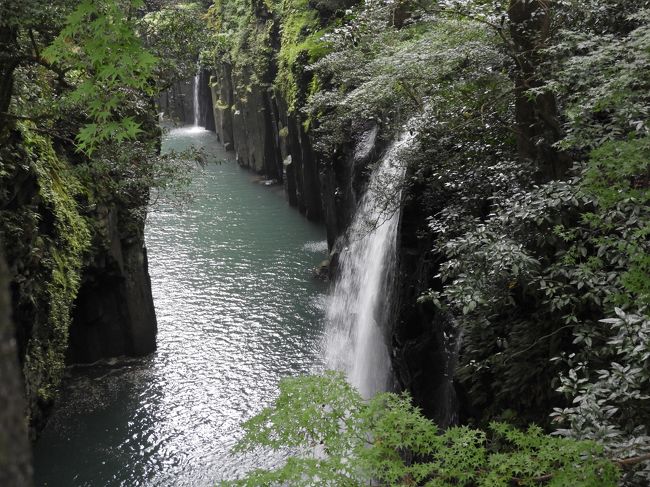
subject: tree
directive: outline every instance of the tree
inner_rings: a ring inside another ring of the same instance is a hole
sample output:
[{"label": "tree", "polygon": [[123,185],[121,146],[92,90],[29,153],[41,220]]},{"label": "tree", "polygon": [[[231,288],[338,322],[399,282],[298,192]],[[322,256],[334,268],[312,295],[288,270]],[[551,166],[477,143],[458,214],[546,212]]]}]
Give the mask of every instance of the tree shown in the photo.
[{"label": "tree", "polygon": [[54,41],[43,53],[44,59],[53,64],[61,64],[74,79],[72,91],[63,100],[58,109],[80,106],[91,120],[82,127],[76,137],[79,149],[91,154],[99,144],[111,140],[119,141],[136,138],[141,131],[140,124],[135,119],[143,109],[138,110],[141,101],[154,93],[152,81],[153,71],[157,61],[153,55],[144,49],[135,31],[134,10],[143,3],[138,0],[123,2],[110,0],[98,1],[83,0],[66,19],[66,24]]},{"label": "tree", "polygon": [[148,49],[154,52],[159,61],[156,67],[157,90],[161,92],[167,89],[176,81],[189,78],[195,75],[200,58],[200,53],[209,51],[211,37],[209,36],[203,7],[198,3],[183,2],[163,6],[147,13],[138,21],[137,26],[138,31]]},{"label": "tree", "polygon": [[273,404],[244,424],[245,435],[238,445],[238,450],[253,450],[261,447],[290,452],[287,461],[276,469],[252,471],[245,478],[225,484],[242,486],[277,485],[307,486],[422,485],[433,487],[454,486],[498,486],[547,484],[552,486],[599,487],[615,486],[619,475],[617,466],[604,456],[602,447],[591,441],[577,441],[544,435],[540,428],[533,426],[521,431],[502,423],[492,423],[486,432],[465,427],[453,427],[441,432],[413,406],[407,394],[382,393],[365,402],[340,373],[327,372],[322,375],[285,379],[280,384],[280,394]]}]

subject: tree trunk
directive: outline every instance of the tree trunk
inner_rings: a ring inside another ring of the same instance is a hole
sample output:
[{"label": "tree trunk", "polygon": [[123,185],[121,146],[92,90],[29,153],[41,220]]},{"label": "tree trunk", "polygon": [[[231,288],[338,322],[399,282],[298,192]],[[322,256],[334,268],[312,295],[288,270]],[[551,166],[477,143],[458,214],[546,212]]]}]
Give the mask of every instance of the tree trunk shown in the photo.
[{"label": "tree trunk", "polygon": [[[11,54],[17,54],[17,32],[16,28],[10,27],[4,27],[0,29],[0,124],[3,118],[1,114],[8,111],[11,99],[13,87],[13,74],[18,64],[18,59]],[[0,6],[0,16],[3,14],[2,9]]]},{"label": "tree trunk", "polygon": [[549,14],[550,2],[546,0],[511,0],[508,12],[514,54],[518,63],[515,79],[515,112],[517,127],[517,138],[518,152],[522,158],[534,161],[538,169],[535,179],[541,183],[564,176],[569,167],[570,161],[567,155],[552,147],[562,136],[554,93],[547,92],[531,97],[529,89],[540,87],[543,81],[538,70],[543,60],[539,50],[546,48],[549,39],[550,21]]}]

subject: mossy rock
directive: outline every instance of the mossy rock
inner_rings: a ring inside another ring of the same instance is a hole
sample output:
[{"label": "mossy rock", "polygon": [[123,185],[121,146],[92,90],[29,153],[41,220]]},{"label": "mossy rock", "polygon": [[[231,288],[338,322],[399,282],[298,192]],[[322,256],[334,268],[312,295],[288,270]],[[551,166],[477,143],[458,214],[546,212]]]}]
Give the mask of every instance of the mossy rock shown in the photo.
[{"label": "mossy rock", "polygon": [[40,425],[45,412],[53,403],[63,376],[72,308],[79,288],[84,255],[90,247],[91,235],[87,220],[82,216],[77,199],[87,192],[74,173],[74,169],[66,159],[55,152],[50,139],[34,132],[28,124],[18,126],[20,138],[15,144],[20,147],[21,159],[12,161],[4,160],[4,167],[17,163],[20,167],[16,174],[28,173],[36,182],[37,188],[30,201],[3,214],[1,233],[7,247],[14,246],[13,255],[20,259],[12,267],[20,301],[14,305],[22,310],[31,309],[28,318],[30,328],[22,331],[26,338],[23,365],[31,425]]}]

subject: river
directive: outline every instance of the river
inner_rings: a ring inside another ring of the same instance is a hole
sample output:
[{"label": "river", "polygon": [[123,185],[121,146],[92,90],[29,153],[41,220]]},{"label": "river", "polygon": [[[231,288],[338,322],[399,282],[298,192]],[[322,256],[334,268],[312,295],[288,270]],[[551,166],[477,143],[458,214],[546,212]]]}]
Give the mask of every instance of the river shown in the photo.
[{"label": "river", "polygon": [[281,377],[306,373],[322,367],[323,305],[327,285],[312,278],[311,270],[326,257],[325,229],[311,223],[287,205],[280,187],[260,185],[223,150],[215,135],[202,129],[184,128],[168,132],[162,150],[181,149],[190,145],[204,147],[212,159],[204,169],[197,169],[192,183],[193,201],[183,210],[162,201],[148,217],[146,233],[151,278],[158,321],[158,352],[147,358],[112,361],[71,369],[56,410],[35,447],[35,474],[37,486],[59,487],[158,486],[212,486],[215,482],[269,462],[268,458],[232,456],[229,451],[240,435],[239,424],[272,400]]}]

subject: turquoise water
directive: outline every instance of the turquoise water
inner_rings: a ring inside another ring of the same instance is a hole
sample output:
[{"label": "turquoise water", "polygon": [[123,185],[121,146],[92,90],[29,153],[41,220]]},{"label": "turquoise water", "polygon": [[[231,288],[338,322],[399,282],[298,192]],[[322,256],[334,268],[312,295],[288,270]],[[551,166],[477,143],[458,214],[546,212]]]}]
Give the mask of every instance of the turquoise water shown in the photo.
[{"label": "turquoise water", "polygon": [[184,211],[162,201],[149,216],[146,233],[151,278],[159,328],[157,353],[144,359],[110,362],[72,370],[58,407],[35,448],[36,479],[39,486],[62,487],[95,486],[208,486],[219,480],[273,461],[265,456],[234,457],[228,453],[240,434],[239,423],[258,411],[274,397],[280,377],[305,373],[320,368],[325,285],[312,277],[312,269],[326,257],[325,229],[310,223],[285,203],[281,188],[262,185],[230,159],[211,132],[186,128],[171,131],[164,140],[164,149],[195,145],[204,147],[214,160],[205,169],[196,171],[192,188],[195,198]]}]

